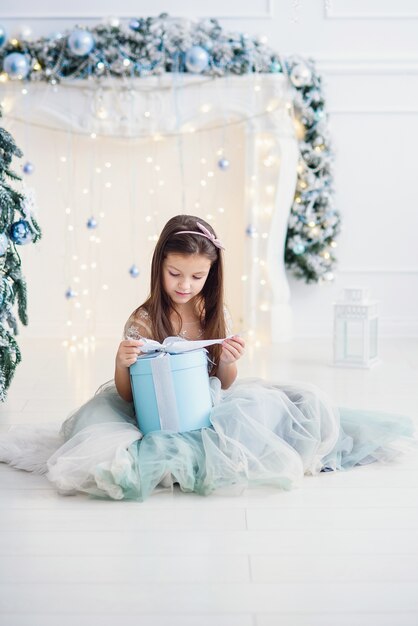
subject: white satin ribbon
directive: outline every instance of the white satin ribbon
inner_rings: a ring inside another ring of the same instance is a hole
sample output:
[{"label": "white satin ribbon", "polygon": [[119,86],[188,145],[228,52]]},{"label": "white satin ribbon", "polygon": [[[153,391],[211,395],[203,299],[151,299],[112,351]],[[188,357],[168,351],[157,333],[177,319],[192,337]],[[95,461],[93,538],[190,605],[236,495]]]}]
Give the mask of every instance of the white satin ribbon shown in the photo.
[{"label": "white satin ribbon", "polygon": [[178,432],[180,423],[174,386],[171,367],[171,359],[169,353],[161,353],[151,360],[151,367],[158,409],[160,424],[162,430],[170,430]]},{"label": "white satin ribbon", "polygon": [[[222,343],[226,339],[198,340],[194,341],[175,336],[173,337],[168,337],[161,343],[157,341],[141,337],[141,340],[145,343],[141,348],[141,353],[164,352],[171,354],[178,354],[204,348],[208,346]],[[229,335],[227,338],[233,337],[235,335]]]}]

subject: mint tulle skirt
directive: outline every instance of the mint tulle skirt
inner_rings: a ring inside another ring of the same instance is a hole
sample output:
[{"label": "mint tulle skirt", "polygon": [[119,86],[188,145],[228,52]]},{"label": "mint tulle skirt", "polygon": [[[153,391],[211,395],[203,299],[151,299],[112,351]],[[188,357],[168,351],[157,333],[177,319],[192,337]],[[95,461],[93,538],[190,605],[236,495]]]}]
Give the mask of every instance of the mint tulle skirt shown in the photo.
[{"label": "mint tulle skirt", "polygon": [[238,379],[228,390],[221,390],[220,381],[213,376],[210,380],[213,405],[211,420],[212,427],[185,433],[162,431],[142,435],[136,424],[133,406],[120,398],[113,383],[105,384],[93,397],[66,420],[58,433],[46,428],[17,427],[0,436],[0,460],[22,469],[44,473],[61,494],[86,493],[105,498],[143,500],[156,490],[172,488],[177,482],[181,490],[206,495],[212,493],[237,494],[246,488],[261,485],[287,490],[298,486],[305,475],[316,475],[321,472],[342,470],[375,462],[388,463],[409,449],[418,449],[418,439],[413,420],[406,416],[367,411],[335,408],[320,390],[309,384],[280,385],[257,378]]}]

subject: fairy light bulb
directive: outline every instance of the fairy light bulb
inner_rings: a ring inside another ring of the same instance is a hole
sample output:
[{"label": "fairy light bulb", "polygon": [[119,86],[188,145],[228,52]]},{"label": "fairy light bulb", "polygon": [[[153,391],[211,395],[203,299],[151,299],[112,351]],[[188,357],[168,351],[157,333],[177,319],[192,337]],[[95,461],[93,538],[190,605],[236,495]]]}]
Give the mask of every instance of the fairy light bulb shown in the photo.
[{"label": "fairy light bulb", "polygon": [[103,120],[107,118],[108,117],[108,113],[106,109],[103,107],[99,107],[97,110],[96,115],[99,119]]}]

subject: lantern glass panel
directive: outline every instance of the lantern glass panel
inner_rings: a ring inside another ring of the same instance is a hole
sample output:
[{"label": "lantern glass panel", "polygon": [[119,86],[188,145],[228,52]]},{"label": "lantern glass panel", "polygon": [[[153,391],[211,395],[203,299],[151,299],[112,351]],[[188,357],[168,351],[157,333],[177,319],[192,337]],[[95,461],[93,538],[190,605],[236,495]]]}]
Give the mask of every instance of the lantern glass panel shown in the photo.
[{"label": "lantern glass panel", "polygon": [[377,317],[376,319],[372,319],[370,322],[370,358],[372,359],[377,357],[377,326],[378,322]]},{"label": "lantern glass panel", "polygon": [[346,320],[344,324],[344,332],[345,338],[344,342],[345,346],[345,351],[344,358],[363,358],[364,336],[364,326],[363,321],[357,320]]}]

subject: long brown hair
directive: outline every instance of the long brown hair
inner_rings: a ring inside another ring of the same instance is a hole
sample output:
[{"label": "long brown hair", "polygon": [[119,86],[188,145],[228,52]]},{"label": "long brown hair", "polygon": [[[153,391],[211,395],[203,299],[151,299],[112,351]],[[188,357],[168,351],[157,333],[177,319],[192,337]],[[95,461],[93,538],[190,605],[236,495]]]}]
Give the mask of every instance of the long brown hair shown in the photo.
[{"label": "long brown hair", "polygon": [[[216,237],[213,227],[204,220],[198,217],[187,215],[179,215],[170,219],[163,228],[153,254],[151,268],[150,291],[148,299],[135,311],[134,315],[141,309],[145,309],[149,315],[149,319],[153,338],[161,342],[168,336],[173,336],[175,332],[169,315],[174,312],[178,315],[178,321],[181,325],[181,316],[174,308],[171,299],[165,291],[163,284],[163,262],[169,253],[181,254],[186,256],[198,254],[206,256],[211,261],[211,267],[203,288],[197,298],[197,311],[203,331],[203,338],[212,339],[225,337],[226,331],[224,304],[224,294],[223,261],[222,250],[218,248],[206,237],[198,234],[176,234],[180,231],[198,231],[197,222],[201,223]],[[209,348],[210,357],[215,364],[219,362],[221,346],[216,345]],[[211,375],[216,375],[217,365],[211,370]]]}]

